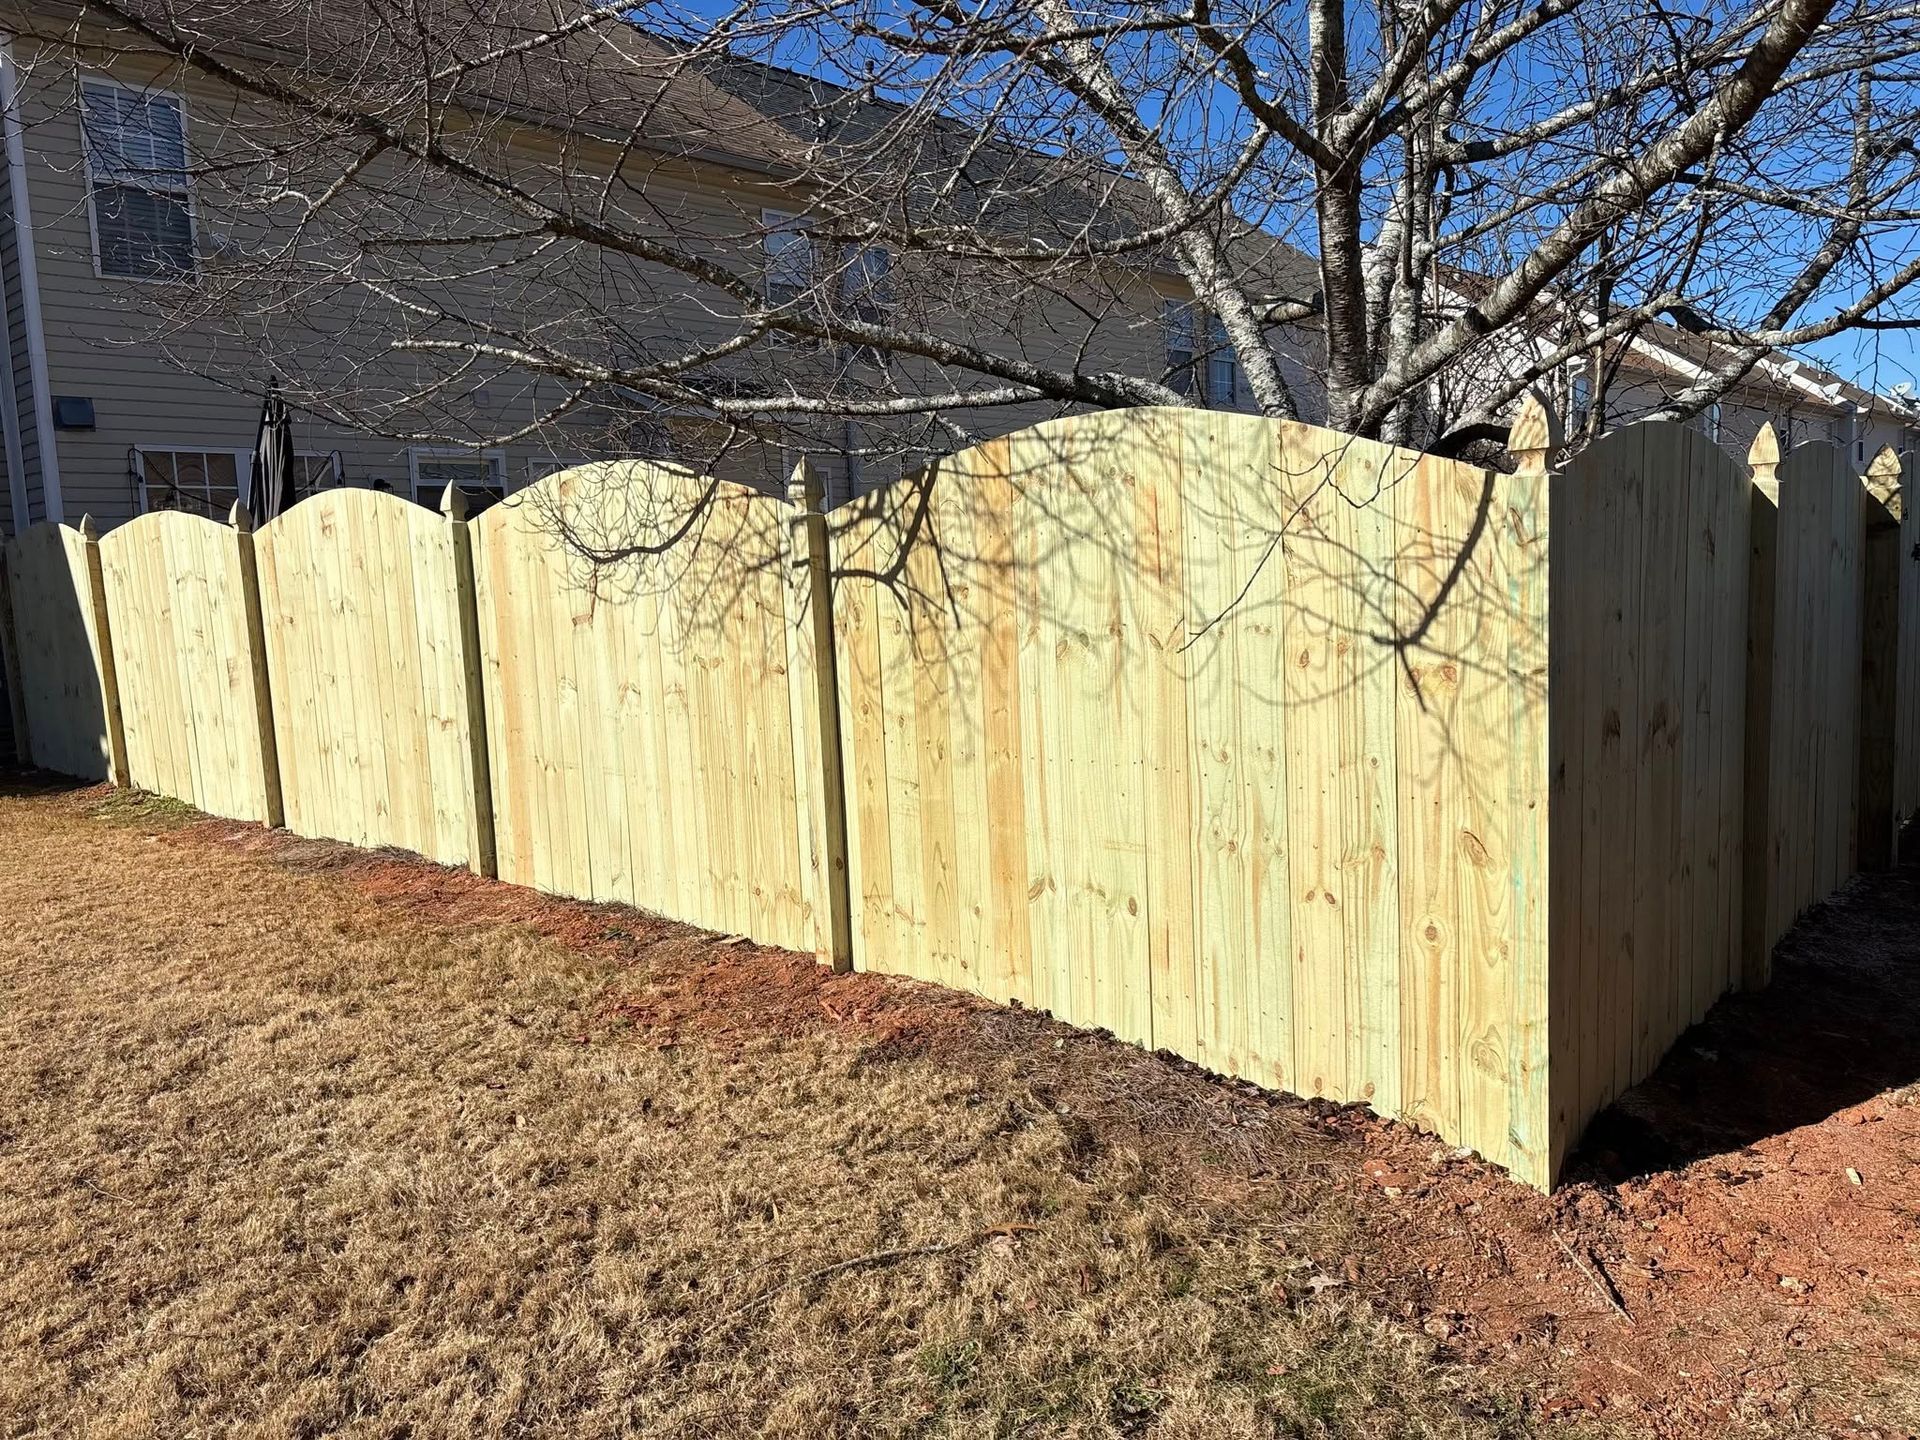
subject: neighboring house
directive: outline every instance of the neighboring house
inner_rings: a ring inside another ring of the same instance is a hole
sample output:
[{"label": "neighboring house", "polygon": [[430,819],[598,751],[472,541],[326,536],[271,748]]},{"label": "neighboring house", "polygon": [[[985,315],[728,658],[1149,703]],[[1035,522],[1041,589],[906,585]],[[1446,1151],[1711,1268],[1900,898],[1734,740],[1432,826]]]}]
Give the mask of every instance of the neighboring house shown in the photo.
[{"label": "neighboring house", "polygon": [[[1848,451],[1853,464],[1861,470],[1883,446],[1905,454],[1920,440],[1920,409],[1903,396],[1876,394],[1804,358],[1776,353],[1764,358],[1717,403],[1703,410],[1691,423],[1736,455],[1743,455],[1762,424],[1772,424],[1783,449],[1815,440],[1828,440]],[[1638,337],[1607,391],[1603,428],[1610,429],[1651,412],[1678,390],[1696,382],[1705,371],[1726,367],[1730,358],[1724,349],[1674,325],[1652,325]],[[1591,382],[1584,373],[1569,373],[1567,380],[1569,419],[1578,421],[1591,403]]]},{"label": "neighboring house", "polygon": [[[10,329],[0,382],[7,476],[0,512],[5,527],[90,513],[105,527],[158,507],[223,515],[244,485],[270,360],[254,359],[244,330],[186,326],[161,335],[147,304],[155,280],[193,279],[248,246],[209,221],[196,174],[244,136],[245,108],[234,95],[117,37],[61,19],[37,39],[34,17],[17,15],[0,56],[6,151],[0,198],[0,271]],[[678,68],[643,97],[661,150],[635,160],[606,145],[609,166],[632,165],[651,216],[724,246],[756,245],[769,296],[811,283],[822,258],[807,233],[806,198],[782,182],[779,159],[799,142],[782,126],[778,98],[806,81],[747,62],[717,80]],[[382,488],[432,504],[449,481],[497,497],[567,464],[620,453],[669,454],[700,464],[717,428],[709,418],[641,407],[613,444],[606,428],[548,426],[533,439],[469,447],[410,443],[319,419],[294,396],[303,491],[340,484]],[[992,297],[975,297],[945,322],[976,336],[1003,333],[1027,354],[1092,346],[1102,365],[1168,378],[1223,408],[1249,405],[1238,370],[1172,264],[1150,261],[1113,280],[1092,336],[1070,297],[996,314]],[[461,392],[459,426],[477,435],[519,430],[563,396],[559,382],[507,369]],[[307,334],[340,334],[340,381],[376,385],[380,311],[338,310],[300,317]],[[860,428],[848,424],[822,446],[831,500],[872,486],[912,456],[874,474],[859,463]],[[913,302],[912,281],[879,249],[854,259],[859,305],[882,307]],[[747,446],[716,463],[737,478],[777,487],[797,456],[789,445]],[[557,152],[562,136],[543,138],[526,96],[500,95],[498,105],[536,165]],[[981,434],[1005,433],[1053,411],[1032,404],[966,416]],[[693,334],[714,323],[709,301],[659,305],[661,327]],[[647,85],[644,63],[608,77],[611,87]],[[1310,261],[1270,243],[1297,277]],[[1312,367],[1300,364],[1294,374],[1310,390]],[[565,135],[573,151],[599,138]]]},{"label": "neighboring house", "polygon": [[[1783,448],[1825,439],[1849,451],[1861,468],[1883,446],[1905,454],[1920,440],[1920,407],[1909,393],[1876,394],[1802,357],[1775,352],[1760,359],[1714,403],[1702,409],[1689,423],[1736,456],[1743,456],[1762,424],[1772,424]],[[1737,354],[1679,321],[1698,325],[1698,318],[1682,310],[1678,321],[1645,321],[1624,345],[1609,352],[1599,394],[1604,407],[1593,433],[1603,433],[1650,416],[1704,377],[1737,368]],[[1565,314],[1546,301],[1532,326],[1513,327],[1495,338],[1474,373],[1445,377],[1438,400],[1442,413],[1457,415],[1472,411],[1506,377],[1536,367],[1554,352]],[[1590,356],[1565,363],[1541,385],[1563,415],[1569,436],[1578,441],[1593,413],[1597,370]],[[1460,307],[1484,282],[1457,272],[1443,305]],[[1582,316],[1583,328],[1595,324],[1591,313]]]},{"label": "neighboring house", "polygon": [[[235,95],[117,37],[36,6],[29,13],[0,6],[14,37],[0,46],[0,102],[6,148],[0,170],[0,282],[7,324],[0,389],[7,482],[0,490],[0,527],[91,514],[105,527],[162,507],[222,516],[243,488],[273,347],[297,330],[343,392],[365,387],[367,423],[330,423],[294,395],[302,491],[341,485],[377,487],[431,504],[449,482],[497,498],[570,463],[622,454],[668,455],[775,489],[801,453],[822,464],[832,501],[872,488],[915,458],[912,445],[870,464],[874,427],[845,422],[725,450],[712,418],[609,399],[594,424],[531,425],[566,393],[559,381],[511,369],[477,377],[424,417],[405,410],[406,385],[382,356],[381,310],[332,297],[293,319],[256,316],[256,326],[157,325],[149,311],[157,280],[199,279],[248,251],[249,237],[224,232],[196,177],[205,162],[247,142],[249,114]],[[1084,352],[1100,367],[1163,379],[1218,408],[1252,409],[1238,366],[1169,257],[1150,252],[1100,278],[1098,303],[1036,291],[1013,300],[926,282],[884,250],[826,255],[809,233],[808,198],[785,176],[801,128],[830,124],[848,145],[884,134],[889,104],[746,60],[690,73],[637,33],[623,35],[633,63],[594,77],[614,112],[648,114],[654,153],[621,150],[622,131],[601,135],[540,108],[541,76],[477,100],[507,119],[532,171],[597,147],[643,197],[648,219],[676,237],[709,237],[717,253],[751,246],[770,299],[801,292],[830,267],[847,303],[866,316],[914,306],[916,323],[1052,361]],[[1764,416],[1786,416],[1795,441],[1817,426],[1870,452],[1883,440],[1906,449],[1906,411],[1823,372],[1768,363],[1727,399],[1721,425],[1736,449]],[[1095,170],[1084,190],[1050,190],[1008,222],[1021,234],[1140,224],[1152,211],[1131,181]],[[1609,424],[1645,411],[1637,395],[1669,392],[1690,363],[1684,336],[1666,348],[1646,339],[1607,397]],[[1318,282],[1312,259],[1269,237],[1245,231],[1230,240],[1271,297],[1309,295]],[[725,325],[710,297],[685,292],[654,295],[645,311],[674,344]],[[1305,326],[1286,333],[1282,367],[1306,419],[1321,418],[1316,336]],[[948,444],[1027,426],[1058,408],[1039,402],[967,414]],[[629,304],[626,279],[582,265],[558,288],[612,313]],[[476,436],[529,432],[511,443],[458,445],[388,437],[436,431]],[[249,6],[215,7],[244,47]],[[930,389],[950,381],[896,360],[894,374]],[[1013,182],[1029,159],[1005,147],[989,156]],[[314,9],[316,26],[347,11],[346,5]],[[818,359],[795,349],[779,361],[801,367]],[[539,306],[536,286],[519,303]]]}]

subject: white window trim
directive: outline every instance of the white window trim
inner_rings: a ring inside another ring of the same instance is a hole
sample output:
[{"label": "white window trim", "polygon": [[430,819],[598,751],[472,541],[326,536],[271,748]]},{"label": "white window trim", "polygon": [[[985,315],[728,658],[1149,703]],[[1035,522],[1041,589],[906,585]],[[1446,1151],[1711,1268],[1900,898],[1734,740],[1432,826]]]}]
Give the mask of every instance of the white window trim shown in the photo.
[{"label": "white window trim", "polygon": [[803,289],[811,292],[819,283],[819,255],[812,253],[811,218],[801,213],[764,207],[761,211],[762,236],[760,245],[762,266],[761,289],[762,299],[771,303],[770,289],[772,282],[772,253],[767,247],[767,240],[775,233],[781,231],[801,235],[809,248],[807,285]]},{"label": "white window trim", "polygon": [[540,457],[526,462],[526,483],[530,484],[562,471],[591,463],[583,458]]},{"label": "white window trim", "polygon": [[[255,451],[250,448],[211,447],[168,442],[156,442],[149,444],[134,444],[130,449],[142,462],[147,454],[199,455],[203,456],[228,455],[234,459],[236,482],[236,498],[242,500],[248,496]],[[139,470],[138,496],[139,514],[155,513],[150,509],[144,463]],[[227,516],[212,517],[224,523]]]},{"label": "white window trim", "polygon": [[[190,123],[189,111],[183,94],[153,86],[129,85],[108,74],[83,70],[78,79],[78,98],[93,273],[97,279],[110,284],[173,285],[198,284],[200,279],[199,220],[192,178]],[[189,226],[189,247],[194,264],[186,277],[112,275],[103,271],[96,209],[92,151],[85,130],[85,85],[95,83],[137,95],[170,99],[179,107],[183,156],[187,167],[184,190]]]},{"label": "white window trim", "polygon": [[475,449],[459,447],[422,446],[409,448],[407,452],[410,487],[413,499],[432,508],[437,508],[445,488],[443,483],[435,493],[423,499],[421,494],[420,463],[424,460],[451,459],[489,462],[503,496],[512,491],[504,448]]},{"label": "white window trim", "polygon": [[345,485],[345,467],[343,457],[338,449],[329,451],[296,449],[294,453],[296,461],[308,461],[323,460],[328,462],[331,472],[332,486],[337,489]]}]

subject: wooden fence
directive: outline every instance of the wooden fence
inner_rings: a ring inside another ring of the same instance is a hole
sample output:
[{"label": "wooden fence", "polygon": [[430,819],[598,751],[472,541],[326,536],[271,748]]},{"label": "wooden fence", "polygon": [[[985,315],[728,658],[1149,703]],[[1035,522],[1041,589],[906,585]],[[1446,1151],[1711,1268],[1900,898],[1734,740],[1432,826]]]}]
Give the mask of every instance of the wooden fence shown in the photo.
[{"label": "wooden fence", "polygon": [[458,512],[442,516],[381,491],[336,490],[322,493],[264,526],[256,538],[267,669],[287,826],[299,832],[371,846],[399,846],[450,864],[491,869],[483,751],[475,748],[483,725],[468,682],[476,666],[463,613],[472,614],[470,570],[464,572],[465,522]]},{"label": "wooden fence", "polygon": [[280,769],[276,761],[261,658],[261,619],[251,553],[252,537],[244,528],[218,526],[177,511],[142,516],[98,541],[107,611],[111,616],[129,784],[179,798],[213,815],[279,824]]},{"label": "wooden fence", "polygon": [[828,959],[832,951],[824,870],[816,861],[825,845],[812,646],[795,610],[782,504],[746,488],[667,467],[598,465],[576,469],[480,516],[473,529],[498,872],[502,878],[556,893],[635,904],[725,932],[738,932]]},{"label": "wooden fence", "polygon": [[152,516],[105,539],[39,526],[7,545],[10,682],[24,757],[51,768],[163,789],[206,808],[367,845],[392,844],[554,892],[627,903],[821,957],[1014,999],[1273,1087],[1371,1103],[1548,1185],[1591,1114],[1636,1081],[1732,985],[1763,981],[1773,941],[1920,806],[1920,565],[1896,461],[1854,477],[1830,446],[1778,457],[1766,435],[1743,466],[1688,429],[1650,424],[1611,435],[1556,472],[1547,416],[1528,405],[1509,475],[1288,423],[1186,410],[1144,410],[1055,421],[947,458],[828,518],[804,473],[787,502],[665,466],[600,464],[545,480],[468,524],[452,491],[440,515],[373,492],[331,492],[262,527]]},{"label": "wooden fence", "polygon": [[1527,1093],[1545,1073],[1544,975],[1532,878],[1544,873],[1546,838],[1544,476],[1506,476],[1301,426],[1172,410],[1060,420],[962,453],[879,495],[835,538],[841,715],[852,787],[847,816],[858,955],[868,964],[1028,1003],[1269,1086],[1374,1103],[1538,1172],[1545,1140]]},{"label": "wooden fence", "polygon": [[1552,493],[1551,719],[1553,768],[1550,875],[1553,1164],[1597,1110],[1652,1070],[1675,1039],[1736,981],[1740,972],[1743,738],[1745,724],[1751,485],[1747,471],[1692,429],[1659,423],[1632,426],[1602,437],[1553,480]]}]

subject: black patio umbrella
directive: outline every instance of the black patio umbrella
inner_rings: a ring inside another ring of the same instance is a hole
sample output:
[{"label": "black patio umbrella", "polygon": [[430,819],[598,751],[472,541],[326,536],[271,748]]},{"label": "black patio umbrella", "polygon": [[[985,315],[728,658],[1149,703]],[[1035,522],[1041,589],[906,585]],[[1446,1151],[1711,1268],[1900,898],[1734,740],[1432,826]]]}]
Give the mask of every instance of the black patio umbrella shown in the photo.
[{"label": "black patio umbrella", "polygon": [[254,451],[254,461],[247,502],[255,528],[261,526],[291,506],[295,500],[295,459],[290,413],[278,390],[277,380],[269,380]]}]

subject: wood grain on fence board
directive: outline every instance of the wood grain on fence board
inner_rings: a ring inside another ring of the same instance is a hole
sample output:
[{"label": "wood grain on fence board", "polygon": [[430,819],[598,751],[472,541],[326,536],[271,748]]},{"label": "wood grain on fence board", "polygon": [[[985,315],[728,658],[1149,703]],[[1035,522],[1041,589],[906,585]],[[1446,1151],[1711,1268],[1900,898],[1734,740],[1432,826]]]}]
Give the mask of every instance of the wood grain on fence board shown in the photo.
[{"label": "wood grain on fence board", "polygon": [[380,491],[336,490],[311,497],[265,525],[254,537],[286,824],[298,832],[372,846],[393,845],[451,864],[467,865],[474,857],[473,785],[456,574],[447,522],[431,511]]},{"label": "wood grain on fence board", "polygon": [[1725,985],[1740,944],[1733,884],[1739,856],[1737,830],[1717,819],[1741,752],[1747,704],[1741,636],[1747,623],[1748,474],[1714,446],[1683,426],[1646,423],[1604,436],[1553,479],[1551,541],[1554,600],[1550,631],[1555,778],[1550,892],[1556,907],[1549,1012],[1558,1016],[1549,1064],[1554,1068],[1555,1160],[1593,1113],[1647,1073]]},{"label": "wood grain on fence board", "polygon": [[214,815],[256,821],[274,819],[269,777],[260,742],[256,666],[249,612],[252,578],[243,565],[240,535],[230,526],[184,512],[159,512],[137,518],[102,538],[100,546],[122,702],[131,784],[178,798]]},{"label": "wood grain on fence board", "polygon": [[805,623],[804,592],[791,584],[787,503],[673,467],[624,462],[584,466],[546,478],[468,523],[474,558],[499,876],[551,892],[635,904],[685,921],[830,958],[833,952],[816,727],[792,690],[814,697],[813,649],[792,643],[792,628]]},{"label": "wood grain on fence board", "polygon": [[[867,500],[835,533],[841,705],[854,791],[849,817],[859,963],[1016,998],[1266,1083],[1407,1111],[1539,1180],[1547,1163],[1543,1046],[1544,954],[1530,967],[1516,963],[1515,847],[1544,884],[1545,742],[1544,649],[1516,688],[1512,609],[1538,619],[1537,561],[1518,561],[1507,477],[1301,426],[1197,412],[1148,410],[1059,421],[947,458]],[[1539,775],[1515,780],[1514,735]],[[1512,715],[1515,688],[1527,691],[1529,715]],[[1017,961],[993,937],[1018,936]]]},{"label": "wood grain on fence board", "polygon": [[113,747],[107,704],[98,620],[91,600],[87,543],[78,530],[61,524],[42,523],[26,529],[7,543],[7,567],[21,680],[21,705],[26,717],[31,763],[60,773],[91,780],[107,779],[112,769]]}]

